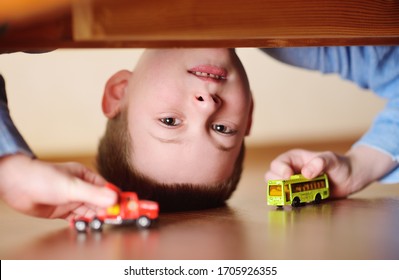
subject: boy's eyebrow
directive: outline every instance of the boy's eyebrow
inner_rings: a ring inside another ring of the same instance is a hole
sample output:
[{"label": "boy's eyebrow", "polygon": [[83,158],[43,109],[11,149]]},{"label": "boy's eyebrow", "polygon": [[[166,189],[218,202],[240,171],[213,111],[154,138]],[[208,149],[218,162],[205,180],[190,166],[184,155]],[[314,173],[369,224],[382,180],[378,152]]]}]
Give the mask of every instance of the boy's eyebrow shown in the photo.
[{"label": "boy's eyebrow", "polygon": [[[168,139],[160,137],[157,136],[151,133],[149,133],[153,138],[163,143],[181,144],[182,142],[182,140],[178,138],[172,138]],[[218,149],[225,152],[232,150],[235,147],[233,146],[226,146],[222,144],[215,141],[213,141],[217,149]]]}]

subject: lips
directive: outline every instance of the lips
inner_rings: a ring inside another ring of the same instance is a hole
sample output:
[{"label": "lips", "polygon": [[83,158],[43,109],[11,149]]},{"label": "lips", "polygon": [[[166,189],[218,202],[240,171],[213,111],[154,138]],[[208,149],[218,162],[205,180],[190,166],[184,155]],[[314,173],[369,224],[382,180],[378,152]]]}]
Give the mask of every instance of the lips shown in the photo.
[{"label": "lips", "polygon": [[188,70],[188,73],[192,74],[199,78],[203,80],[210,81],[222,81],[227,79],[227,70],[223,68],[211,65],[202,65],[194,67]]}]

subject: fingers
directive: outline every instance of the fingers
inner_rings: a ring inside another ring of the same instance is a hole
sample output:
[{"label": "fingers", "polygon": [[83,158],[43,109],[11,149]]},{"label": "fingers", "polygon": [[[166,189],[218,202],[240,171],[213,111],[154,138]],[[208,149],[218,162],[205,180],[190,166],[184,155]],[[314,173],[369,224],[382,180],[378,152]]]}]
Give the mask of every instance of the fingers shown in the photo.
[{"label": "fingers", "polygon": [[[345,177],[347,175],[345,166],[347,166],[345,158],[339,155],[329,151],[317,153],[314,157],[305,164],[301,171],[304,176],[308,178],[313,178],[323,173],[344,173]],[[341,172],[338,170],[342,170],[343,166],[345,168],[345,172]]]},{"label": "fingers", "polygon": [[84,217],[91,218],[97,215],[98,208],[94,207],[90,207],[84,204],[77,204],[79,203],[73,204],[73,203],[66,206],[69,208],[63,208],[59,207],[54,209],[53,213],[50,214],[52,215],[48,215],[48,218],[60,218],[71,221],[72,220],[77,217]]},{"label": "fingers", "polygon": [[294,170],[288,165],[282,162],[275,162],[273,168],[272,168],[268,171],[265,174],[265,180],[266,182],[269,180],[286,179],[290,177],[292,175],[294,175]]},{"label": "fingers", "polygon": [[290,160],[288,159],[290,158],[281,158],[276,160],[271,163],[271,170],[275,175],[279,175],[281,179],[282,178],[287,178],[295,173],[295,166],[292,165]]},{"label": "fingers", "polygon": [[117,198],[117,194],[112,190],[104,186],[107,184],[105,179],[85,166],[77,163],[73,163],[66,166],[72,175],[76,176],[72,181],[70,187],[69,198],[73,201],[78,201],[92,204],[101,207],[106,207],[111,205],[115,203]]},{"label": "fingers", "polygon": [[104,186],[106,184],[106,180],[101,176],[80,163],[72,162],[68,162],[70,163],[63,163],[56,165],[62,170],[64,170],[89,183],[100,186]]},{"label": "fingers", "polygon": [[44,217],[65,217],[73,213],[75,209],[81,206],[89,212],[98,208],[104,208],[115,204],[117,200],[117,193],[109,188],[105,187],[106,182],[103,178],[82,165],[77,163],[59,164],[48,163],[21,155],[15,155],[7,157],[3,157],[0,163],[0,195],[3,201],[13,208],[19,211],[30,215]]},{"label": "fingers", "polygon": [[295,174],[300,173],[302,169],[309,160],[313,157],[315,153],[299,149],[294,149],[282,154],[272,161],[270,166],[270,170],[268,173],[267,177],[271,176],[282,179],[282,178],[286,179],[290,177],[291,175]]},{"label": "fingers", "polygon": [[264,175],[267,180],[272,179],[285,179],[290,177],[291,175],[300,173],[305,177],[310,179],[316,177],[321,174],[329,171],[337,167],[339,163],[339,160],[337,155],[331,152],[315,152],[304,150],[298,149],[294,149],[282,154],[272,161],[270,166],[270,170]]},{"label": "fingers", "polygon": [[35,164],[38,169],[36,170],[36,174],[41,174],[40,186],[41,190],[40,195],[36,198],[38,202],[49,205],[64,205],[74,203],[86,204],[98,207],[107,207],[115,203],[117,199],[117,194],[113,191],[105,187],[106,181],[99,175],[98,175],[83,165],[78,163],[71,163],[53,164],[36,161]]},{"label": "fingers", "polygon": [[327,162],[329,161],[322,155],[318,155],[305,164],[301,170],[301,174],[307,178],[311,179],[316,177],[325,171],[328,167]]},{"label": "fingers", "polygon": [[69,174],[64,187],[66,198],[71,202],[80,202],[92,204],[101,207],[106,207],[116,202],[116,193],[108,188],[104,187],[107,183],[105,179],[82,164],[71,162],[69,163],[58,164],[57,167],[61,172]]},{"label": "fingers", "polygon": [[291,175],[295,174],[294,173],[285,177],[283,177],[277,173],[276,173],[269,171],[267,173],[266,171],[264,178],[265,182],[268,182],[269,180],[273,180],[288,179]]},{"label": "fingers", "polygon": [[117,199],[117,194],[113,191],[105,187],[106,186],[100,187],[94,186],[84,181],[75,178],[68,182],[66,188],[66,196],[69,202],[80,202],[94,205],[100,207],[107,207],[115,203]]}]

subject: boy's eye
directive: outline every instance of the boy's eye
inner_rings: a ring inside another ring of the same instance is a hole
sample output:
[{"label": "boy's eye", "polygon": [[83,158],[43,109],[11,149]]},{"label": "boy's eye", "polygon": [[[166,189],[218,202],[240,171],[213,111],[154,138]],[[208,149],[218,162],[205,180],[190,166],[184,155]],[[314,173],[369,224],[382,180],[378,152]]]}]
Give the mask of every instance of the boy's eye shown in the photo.
[{"label": "boy's eye", "polygon": [[174,118],[161,118],[160,121],[164,124],[168,126],[177,126],[181,124],[182,122],[181,120]]},{"label": "boy's eye", "polygon": [[236,133],[236,130],[232,129],[229,127],[224,125],[218,124],[213,124],[212,127],[213,130],[217,132],[222,134],[231,135]]}]

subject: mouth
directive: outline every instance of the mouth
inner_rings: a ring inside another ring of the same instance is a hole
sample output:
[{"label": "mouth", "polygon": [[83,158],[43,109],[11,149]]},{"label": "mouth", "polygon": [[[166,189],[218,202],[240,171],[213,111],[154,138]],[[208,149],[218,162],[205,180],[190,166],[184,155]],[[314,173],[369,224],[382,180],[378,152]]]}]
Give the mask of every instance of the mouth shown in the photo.
[{"label": "mouth", "polygon": [[212,81],[220,81],[227,80],[227,70],[223,68],[215,66],[209,65],[202,65],[193,68],[187,71],[189,73],[203,80]]}]

